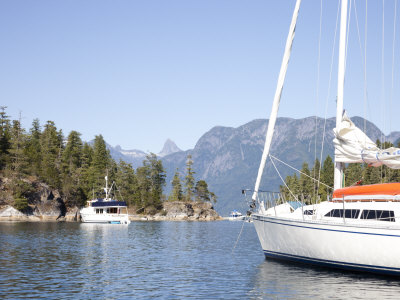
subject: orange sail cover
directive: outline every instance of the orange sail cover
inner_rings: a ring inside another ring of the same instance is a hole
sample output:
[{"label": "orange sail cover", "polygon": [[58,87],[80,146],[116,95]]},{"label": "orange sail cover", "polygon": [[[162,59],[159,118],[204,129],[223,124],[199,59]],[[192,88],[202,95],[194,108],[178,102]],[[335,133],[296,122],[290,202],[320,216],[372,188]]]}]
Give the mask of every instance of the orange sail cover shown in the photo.
[{"label": "orange sail cover", "polygon": [[368,195],[400,195],[400,183],[386,183],[382,184],[367,185],[359,186],[354,186],[338,189],[333,192],[333,198],[341,198],[344,196]]}]

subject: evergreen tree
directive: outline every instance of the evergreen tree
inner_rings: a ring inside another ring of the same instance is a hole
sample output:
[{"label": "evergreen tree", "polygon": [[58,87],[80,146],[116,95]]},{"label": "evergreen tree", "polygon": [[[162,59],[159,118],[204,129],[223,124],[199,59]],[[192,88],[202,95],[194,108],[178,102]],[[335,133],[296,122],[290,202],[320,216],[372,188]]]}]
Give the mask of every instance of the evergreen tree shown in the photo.
[{"label": "evergreen tree", "polygon": [[84,144],[82,149],[81,164],[81,169],[80,186],[82,186],[84,192],[87,199],[93,197],[93,193],[94,185],[92,179],[91,172],[91,168],[90,168],[92,160],[93,154],[93,149],[89,144],[85,143]]},{"label": "evergreen tree", "polygon": [[334,183],[334,164],[331,157],[328,155],[325,160],[321,171],[321,182],[331,187],[333,187]]},{"label": "evergreen tree", "polygon": [[211,202],[215,204],[216,202],[217,204],[217,196],[214,194],[216,193],[210,192]]},{"label": "evergreen tree", "polygon": [[193,163],[192,157],[190,154],[187,156],[186,169],[186,173],[184,185],[185,189],[185,200],[188,201],[192,201],[194,190],[195,180],[194,175],[195,173],[192,167]]},{"label": "evergreen tree", "polygon": [[300,176],[299,181],[300,192],[304,197],[309,198],[310,198],[310,195],[312,195],[313,185],[312,181],[309,177],[310,175],[310,171],[306,162],[304,162],[302,167]]},{"label": "evergreen tree", "polygon": [[210,195],[210,193],[208,189],[208,184],[203,180],[198,180],[195,187],[195,192],[196,200],[199,201],[206,202],[211,200]]},{"label": "evergreen tree", "polygon": [[381,171],[379,167],[378,168],[370,166],[366,166],[364,169],[363,174],[363,183],[366,184],[373,184],[380,183],[381,181]]},{"label": "evergreen tree", "polygon": [[182,186],[179,173],[177,168],[172,181],[172,190],[170,195],[169,198],[170,201],[182,201],[183,199]]},{"label": "evergreen tree", "polygon": [[[380,167],[374,167],[366,165],[366,167],[364,167],[363,176],[363,183],[366,184],[373,184],[380,183],[383,181],[382,178],[382,168]],[[380,140],[378,138],[376,141],[377,148],[381,148],[382,145]]]},{"label": "evergreen tree", "polygon": [[62,155],[63,175],[62,190],[63,194],[66,199],[71,205],[75,205],[79,206],[84,204],[87,199],[87,196],[85,192],[85,186],[81,180],[82,174],[82,169],[81,165],[82,161],[83,148],[82,141],[80,137],[80,133],[75,131],[71,131],[67,139],[67,143]]},{"label": "evergreen tree", "polygon": [[93,148],[93,152],[91,160],[91,164],[89,174],[89,181],[93,187],[97,190],[104,185],[104,178],[107,174],[108,169],[111,167],[111,157],[109,152],[106,147],[106,144],[101,134],[95,137]]},{"label": "evergreen tree", "polygon": [[130,205],[134,205],[136,206],[140,204],[140,195],[138,195],[138,184],[134,169],[133,169],[131,164],[129,164],[121,160],[117,166],[116,180],[116,184],[119,190],[124,201],[125,201]]},{"label": "evergreen tree", "polygon": [[149,169],[149,177],[151,186],[150,190],[152,199],[152,205],[157,209],[161,208],[162,204],[162,196],[163,188],[165,185],[165,180],[166,176],[165,171],[162,164],[162,161],[157,159],[157,157],[154,153],[150,153],[152,154],[146,156],[146,160],[144,161],[144,165],[147,165]]},{"label": "evergreen tree", "polygon": [[362,164],[352,163],[345,169],[345,186],[349,186],[356,185],[362,183],[362,179],[363,171]]},{"label": "evergreen tree", "polygon": [[150,174],[149,166],[148,165],[144,165],[141,167],[137,168],[136,173],[137,180],[138,184],[138,189],[139,199],[138,203],[140,207],[138,208],[137,212],[139,213],[151,204],[151,195],[150,191],[151,187]]},{"label": "evergreen tree", "polygon": [[332,192],[332,189],[328,188],[327,186],[333,188],[334,182],[334,164],[331,157],[328,155],[324,161],[322,168],[321,173],[320,181],[325,184],[320,184],[319,187],[319,193],[321,201],[325,201]]},{"label": "evergreen tree", "polygon": [[24,130],[21,126],[20,120],[13,120],[13,124],[11,129],[10,150],[11,163],[10,165],[12,173],[19,178],[20,178],[22,174],[26,172],[27,164],[27,158],[25,155],[24,150],[26,142],[26,136]]},{"label": "evergreen tree", "polygon": [[300,185],[299,184],[299,180],[296,173],[292,176],[288,175],[285,179],[286,186],[282,185],[280,188],[280,190],[282,194],[283,197],[288,200],[293,198],[293,196],[298,198],[301,193]]},{"label": "evergreen tree", "polygon": [[62,150],[62,136],[57,130],[53,121],[48,121],[46,124],[40,140],[41,144],[42,154],[42,166],[40,176],[44,179],[46,183],[55,188],[59,188],[61,181],[60,174],[61,176],[60,167],[60,158]]},{"label": "evergreen tree", "polygon": [[11,139],[10,134],[10,121],[9,117],[6,113],[6,106],[0,106],[0,169],[4,169],[6,165],[10,159],[9,155],[9,151],[11,147],[10,140]]},{"label": "evergreen tree", "polygon": [[42,157],[42,152],[40,139],[41,137],[41,129],[40,124],[38,119],[34,119],[30,131],[29,135],[27,137],[25,152],[27,157],[30,175],[39,176],[41,171]]},{"label": "evergreen tree", "polygon": [[67,173],[71,174],[77,169],[81,167],[83,147],[83,145],[82,141],[80,137],[81,134],[75,131],[71,131],[69,135],[68,134],[67,142],[63,155],[62,159],[64,168],[65,169],[67,170]]}]

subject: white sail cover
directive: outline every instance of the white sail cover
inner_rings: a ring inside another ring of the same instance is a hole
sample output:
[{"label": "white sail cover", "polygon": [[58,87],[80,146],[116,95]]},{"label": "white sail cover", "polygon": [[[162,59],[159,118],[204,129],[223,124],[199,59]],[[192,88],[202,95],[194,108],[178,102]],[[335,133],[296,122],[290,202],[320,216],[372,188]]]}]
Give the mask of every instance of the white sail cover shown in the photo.
[{"label": "white sail cover", "polygon": [[344,112],[342,121],[339,127],[333,129],[335,137],[333,141],[335,148],[335,161],[345,163],[366,163],[369,165],[376,167],[383,165],[385,165],[393,169],[400,169],[400,148],[396,148],[392,147],[384,150],[379,149],[374,142],[372,142],[368,136],[355,126],[348,116]]}]

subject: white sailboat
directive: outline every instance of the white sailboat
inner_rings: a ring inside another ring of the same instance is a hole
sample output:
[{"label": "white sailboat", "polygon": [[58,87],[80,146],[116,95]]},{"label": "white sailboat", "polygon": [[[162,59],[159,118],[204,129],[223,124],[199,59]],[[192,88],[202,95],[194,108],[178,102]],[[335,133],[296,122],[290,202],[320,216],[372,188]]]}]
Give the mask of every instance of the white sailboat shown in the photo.
[{"label": "white sailboat", "polygon": [[264,167],[268,158],[284,80],[289,59],[301,0],[297,0],[288,37],[268,127],[264,149],[252,198],[254,204],[258,204],[251,216],[263,250],[266,257],[338,268],[394,275],[400,275],[400,183],[391,183],[361,186],[343,187],[343,163],[367,163],[374,166],[386,165],[392,168],[400,169],[400,149],[393,148],[381,150],[353,124],[343,111],[343,97],[348,0],[342,0],[341,7],[337,102],[337,112],[334,144],[335,148],[335,180],[332,200],[312,205],[301,205],[297,208],[289,202],[279,204],[272,200],[265,202],[261,199],[259,189]]}]

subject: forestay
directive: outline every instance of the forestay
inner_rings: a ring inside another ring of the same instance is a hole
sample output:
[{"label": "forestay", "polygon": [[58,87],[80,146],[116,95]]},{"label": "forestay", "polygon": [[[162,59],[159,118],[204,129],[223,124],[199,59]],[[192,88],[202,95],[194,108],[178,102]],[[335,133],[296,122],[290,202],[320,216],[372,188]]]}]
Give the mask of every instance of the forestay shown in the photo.
[{"label": "forestay", "polygon": [[345,113],[344,113],[339,127],[333,129],[335,137],[333,141],[335,148],[335,161],[345,163],[363,163],[363,162],[375,167],[385,165],[393,169],[400,169],[400,148],[391,147],[391,148],[381,150],[377,146],[367,135],[358,128],[355,125]]}]

